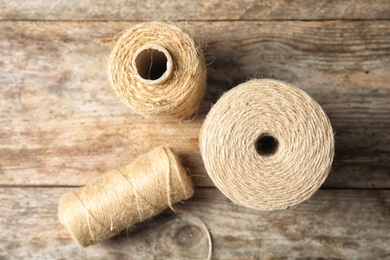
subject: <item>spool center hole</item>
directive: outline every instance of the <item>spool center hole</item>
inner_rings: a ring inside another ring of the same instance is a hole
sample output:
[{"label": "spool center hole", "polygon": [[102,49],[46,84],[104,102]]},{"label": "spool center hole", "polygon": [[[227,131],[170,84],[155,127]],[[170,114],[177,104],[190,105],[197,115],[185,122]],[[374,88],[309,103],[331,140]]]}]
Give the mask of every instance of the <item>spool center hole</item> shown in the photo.
[{"label": "spool center hole", "polygon": [[135,59],[136,68],[139,76],[146,80],[156,80],[160,78],[167,70],[167,62],[168,60],[164,52],[154,49],[146,49],[141,51]]},{"label": "spool center hole", "polygon": [[255,144],[255,148],[258,154],[264,156],[270,156],[276,153],[276,152],[278,148],[278,140],[274,137],[271,135],[267,134],[264,134],[260,135]]}]

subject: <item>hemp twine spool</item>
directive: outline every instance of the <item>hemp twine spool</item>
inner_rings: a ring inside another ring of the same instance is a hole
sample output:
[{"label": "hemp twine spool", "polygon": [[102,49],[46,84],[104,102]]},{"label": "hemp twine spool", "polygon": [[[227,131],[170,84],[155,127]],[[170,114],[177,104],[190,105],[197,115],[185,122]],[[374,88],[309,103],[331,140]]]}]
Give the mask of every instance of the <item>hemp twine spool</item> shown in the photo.
[{"label": "hemp twine spool", "polygon": [[144,116],[157,119],[185,119],[196,113],[204,95],[206,83],[206,73],[204,56],[200,47],[196,45],[190,36],[174,25],[161,22],[140,23],[126,32],[119,38],[111,53],[109,60],[109,68],[113,91],[122,99],[122,101],[136,113]]},{"label": "hemp twine spool", "polygon": [[201,153],[207,172],[215,184],[229,199],[238,204],[247,207],[266,211],[286,209],[307,199],[316,192],[327,176],[330,170],[334,154],[334,138],[330,121],[318,103],[303,91],[288,84],[280,81],[263,79],[265,80],[252,80],[240,85],[224,94],[208,114],[201,131],[200,142]]},{"label": "hemp twine spool", "polygon": [[168,147],[159,147],[139,157],[132,163],[101,176],[82,188],[65,194],[60,199],[58,215],[60,221],[66,228],[74,240],[84,247],[100,242],[113,236],[136,223],[141,222],[158,214],[168,207],[172,208],[172,204],[190,198],[194,192],[191,180],[187,176],[185,171],[178,159]]}]

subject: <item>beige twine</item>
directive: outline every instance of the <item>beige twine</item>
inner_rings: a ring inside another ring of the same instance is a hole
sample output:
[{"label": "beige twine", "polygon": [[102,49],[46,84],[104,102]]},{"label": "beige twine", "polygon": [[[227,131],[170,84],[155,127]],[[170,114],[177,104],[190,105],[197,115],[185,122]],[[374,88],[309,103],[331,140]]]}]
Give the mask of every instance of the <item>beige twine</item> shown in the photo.
[{"label": "beige twine", "polygon": [[263,80],[252,80],[240,85],[224,94],[208,114],[201,131],[200,142],[200,148],[206,170],[217,187],[232,201],[243,206],[260,210],[280,210],[293,206],[311,197],[325,180],[330,170],[334,154],[334,138],[332,128],[328,118],[317,102],[301,90],[283,82],[265,79]]},{"label": "beige twine", "polygon": [[210,260],[212,256],[212,253],[213,245],[210,232],[208,228],[203,220],[197,216],[187,211],[179,209],[175,209],[173,210],[177,213],[181,213],[185,215],[187,215],[198,221],[201,225],[201,227],[206,235],[206,237],[208,244],[208,248],[206,260]]},{"label": "beige twine", "polygon": [[64,225],[70,234],[81,246],[85,247],[102,241],[116,235],[121,231],[137,223],[141,222],[158,214],[168,207],[172,208],[172,204],[190,198],[194,192],[192,184],[179,160],[168,147],[159,147],[139,157],[133,162],[121,168],[109,172],[94,180],[83,188],[65,194],[61,197],[58,212],[59,221]]},{"label": "beige twine", "polygon": [[206,82],[206,74],[204,57],[202,51],[190,36],[174,25],[161,22],[140,23],[121,35],[112,51],[109,60],[109,70],[113,89],[126,105],[138,114],[156,119],[183,119],[191,117],[197,111],[204,94]]}]

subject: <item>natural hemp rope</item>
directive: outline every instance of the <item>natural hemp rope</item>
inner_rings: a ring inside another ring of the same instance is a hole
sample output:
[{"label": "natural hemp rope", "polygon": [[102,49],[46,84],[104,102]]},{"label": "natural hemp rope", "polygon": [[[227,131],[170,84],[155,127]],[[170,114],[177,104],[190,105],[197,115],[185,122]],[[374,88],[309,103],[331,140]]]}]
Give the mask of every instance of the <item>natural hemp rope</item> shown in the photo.
[{"label": "natural hemp rope", "polygon": [[334,138],[332,128],[328,118],[317,102],[301,90],[283,82],[266,79],[262,80],[252,80],[240,85],[224,94],[208,114],[201,131],[200,146],[202,156],[206,170],[217,187],[232,201],[243,206],[260,210],[280,210],[293,206],[307,199],[316,192],[327,176],[330,170],[334,154]]},{"label": "natural hemp rope", "polygon": [[96,179],[81,189],[69,192],[61,197],[58,212],[59,220],[66,228],[70,234],[81,246],[85,247],[94,244],[111,237],[134,224],[145,220],[158,214],[168,207],[172,208],[172,204],[190,198],[194,192],[192,184],[183,167],[170,149],[166,147],[159,147],[139,157],[133,162],[121,168],[109,172]]},{"label": "natural hemp rope", "polygon": [[141,23],[127,31],[118,39],[109,59],[109,70],[113,89],[126,105],[138,114],[157,119],[186,119],[196,113],[204,94],[206,82],[206,74],[204,57],[201,48],[195,44],[193,39],[179,28],[171,24],[160,22],[151,22],[147,23]]}]

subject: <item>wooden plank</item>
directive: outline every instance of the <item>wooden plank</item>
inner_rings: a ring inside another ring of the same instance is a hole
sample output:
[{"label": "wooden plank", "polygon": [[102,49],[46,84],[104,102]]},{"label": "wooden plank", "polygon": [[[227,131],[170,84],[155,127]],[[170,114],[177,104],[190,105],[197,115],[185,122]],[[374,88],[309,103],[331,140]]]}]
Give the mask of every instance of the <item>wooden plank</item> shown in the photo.
[{"label": "wooden plank", "polygon": [[355,0],[351,1],[337,0],[330,1],[326,0],[300,0],[296,1],[278,0],[271,1],[261,0],[229,0],[225,1],[217,0],[210,0],[206,3],[201,1],[183,1],[167,0],[163,2],[156,0],[143,1],[131,0],[126,1],[116,0],[106,1],[102,3],[92,3],[86,0],[56,1],[49,1],[41,0],[29,1],[25,0],[21,1],[3,0],[0,4],[0,19],[7,20],[230,20],[302,20],[357,19],[361,20],[368,19],[390,19],[390,3],[386,0]]},{"label": "wooden plank", "polygon": [[[383,259],[390,256],[390,191],[356,190],[321,190],[314,197],[295,208],[277,212],[261,212],[237,206],[228,201],[220,192],[212,188],[201,188],[196,191],[195,197],[179,207],[200,217],[209,228],[213,239],[213,259],[303,259]],[[110,259],[114,258],[149,259],[181,259],[185,258],[204,259],[207,254],[207,240],[198,220],[185,214],[174,215],[168,212],[117,237],[97,245],[82,249],[71,239],[57,219],[57,205],[60,195],[70,188],[2,188],[0,192],[0,227],[2,231],[0,235],[0,258],[25,259]]]},{"label": "wooden plank", "polygon": [[180,155],[199,186],[213,186],[209,179],[205,176],[198,148],[198,133],[205,115],[211,106],[223,92],[251,77],[269,77],[287,81],[303,89],[317,99],[329,116],[336,133],[336,154],[334,168],[325,185],[329,187],[390,187],[389,169],[390,161],[390,101],[390,25],[390,21],[354,22],[329,21],[317,22],[195,22],[181,25],[203,43],[208,62],[208,92],[197,119],[179,124],[175,122],[152,122],[131,113],[110,90],[106,72],[106,62],[111,46],[100,46],[95,40],[101,37],[109,37],[136,23],[122,22],[0,22],[0,146],[0,185],[83,185],[100,174],[131,161],[138,155],[157,145],[170,144]]}]

